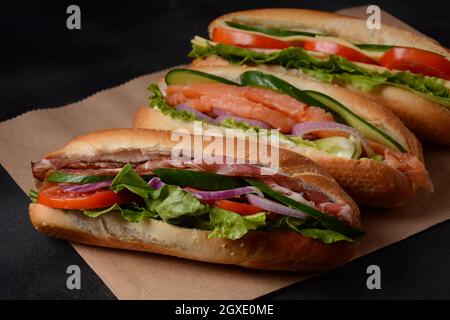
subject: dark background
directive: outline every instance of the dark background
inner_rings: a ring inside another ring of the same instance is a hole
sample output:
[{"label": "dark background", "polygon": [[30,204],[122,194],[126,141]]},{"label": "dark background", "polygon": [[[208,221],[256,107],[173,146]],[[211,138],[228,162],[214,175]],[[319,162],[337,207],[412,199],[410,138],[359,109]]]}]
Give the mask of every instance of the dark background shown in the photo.
[{"label": "dark background", "polygon": [[[131,78],[172,66],[188,62],[189,40],[196,34],[206,36],[207,22],[224,13],[241,9],[267,7],[300,7],[334,11],[343,8],[368,3],[364,1],[180,1],[174,0],[152,1],[121,1],[23,2],[0,3],[0,122],[32,109],[56,107],[79,100],[100,90],[123,83]],[[267,296],[267,298],[287,299],[450,299],[450,222],[446,222],[398,243],[356,260],[341,268]],[[45,237],[34,231],[27,218],[28,199],[4,170],[0,166],[0,201],[2,205],[0,212],[0,298],[15,299],[115,299],[110,291],[66,242]],[[450,29],[448,1],[418,1],[374,1],[373,3],[449,47],[448,33]],[[366,286],[366,267],[372,264],[380,265],[382,273],[382,290],[368,290]],[[72,264],[80,265],[82,275],[82,289],[70,291],[66,287],[66,267]],[[81,30],[71,31],[66,28],[66,7],[74,3],[81,7]]]}]

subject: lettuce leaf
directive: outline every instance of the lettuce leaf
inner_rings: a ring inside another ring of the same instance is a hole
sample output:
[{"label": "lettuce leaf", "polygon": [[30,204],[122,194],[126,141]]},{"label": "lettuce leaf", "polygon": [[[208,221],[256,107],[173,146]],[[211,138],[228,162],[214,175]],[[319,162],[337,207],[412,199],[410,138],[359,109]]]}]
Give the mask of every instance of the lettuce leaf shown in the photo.
[{"label": "lettuce leaf", "polygon": [[359,66],[340,56],[331,56],[327,59],[319,59],[307,53],[303,48],[293,47],[268,53],[252,51],[251,49],[242,48],[224,44],[214,44],[200,38],[193,40],[193,49],[188,55],[193,58],[199,58],[212,55],[217,55],[235,64],[255,63],[256,64],[273,64],[282,66],[286,68],[299,69],[304,73],[328,83],[341,81],[366,91],[371,90],[377,86],[384,84],[397,86],[415,92],[423,97],[450,108],[450,90],[446,88],[442,79],[404,72],[393,73],[388,71],[381,72],[373,70],[369,70],[363,67]]},{"label": "lettuce leaf", "polygon": [[30,191],[29,189],[28,196],[32,203],[37,203],[38,192],[36,191],[31,189]]},{"label": "lettuce leaf", "polygon": [[300,229],[299,231],[303,236],[316,239],[321,240],[323,243],[328,244],[334,243],[340,241],[344,241],[353,242],[353,240],[346,236],[340,233],[333,230],[326,229],[310,228],[306,228],[304,229]]},{"label": "lettuce leaf", "polygon": [[351,238],[344,235],[343,234],[333,230],[327,229],[318,221],[306,221],[301,219],[290,217],[285,216],[272,223],[271,229],[283,227],[287,228],[291,230],[299,233],[306,237],[317,239],[327,244],[343,241],[354,242]]},{"label": "lettuce leaf", "polygon": [[146,206],[146,210],[158,216],[165,221],[186,215],[193,216],[205,214],[208,210],[208,205],[201,202],[192,194],[185,191],[178,186],[170,185],[165,185],[159,189],[152,189],[145,180],[136,173],[130,164],[126,164],[114,179],[110,187],[112,191],[117,192],[126,189],[142,198],[145,202]]},{"label": "lettuce leaf", "polygon": [[150,107],[155,108],[161,111],[165,115],[167,115],[175,119],[178,119],[186,121],[202,121],[201,119],[197,118],[195,114],[191,112],[184,110],[179,110],[167,104],[162,93],[157,84],[151,84],[148,89],[152,94],[150,97]]},{"label": "lettuce leaf", "polygon": [[255,230],[266,225],[266,213],[262,212],[245,216],[216,207],[211,207],[209,213],[211,226],[215,229],[207,236],[210,238],[225,238],[233,240],[239,239],[251,230]]},{"label": "lettuce leaf", "polygon": [[144,199],[149,198],[154,198],[158,196],[159,190],[155,190],[150,187],[146,181],[133,170],[132,166],[128,162],[116,176],[113,180],[109,190],[116,192],[126,189]]},{"label": "lettuce leaf", "polygon": [[96,218],[104,214],[113,212],[117,211],[121,213],[122,217],[126,220],[130,222],[136,223],[140,222],[144,218],[156,218],[157,214],[151,212],[145,209],[140,207],[137,204],[133,203],[125,206],[120,206],[117,204],[115,204],[110,207],[105,209],[89,210],[81,210],[85,215],[91,218]]},{"label": "lettuce leaf", "polygon": [[148,210],[157,214],[162,220],[166,221],[184,216],[199,216],[209,212],[209,206],[205,203],[203,203],[190,193],[185,191],[178,186],[170,185],[166,185],[161,188],[158,197],[151,199],[144,199]]}]

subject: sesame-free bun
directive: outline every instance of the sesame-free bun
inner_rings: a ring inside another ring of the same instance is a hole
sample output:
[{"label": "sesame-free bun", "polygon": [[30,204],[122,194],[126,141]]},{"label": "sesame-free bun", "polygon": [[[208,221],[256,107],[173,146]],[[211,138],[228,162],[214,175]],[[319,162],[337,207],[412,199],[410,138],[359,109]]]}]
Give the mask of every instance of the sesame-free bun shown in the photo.
[{"label": "sesame-free bun", "polygon": [[[138,223],[127,222],[116,212],[105,214],[97,218],[90,218],[80,213],[67,212],[39,204],[31,204],[29,210],[31,222],[37,230],[47,235],[72,241],[99,246],[164,254],[189,259],[215,263],[230,264],[259,269],[300,271],[317,271],[330,269],[343,264],[351,258],[355,245],[344,240],[330,245],[286,229],[280,229],[272,232],[258,231],[250,231],[241,239],[233,240],[214,238],[208,239],[209,231],[179,227],[156,219],[145,219]],[[172,141],[170,132],[141,129],[113,129],[94,132],[76,138],[60,150],[48,154],[44,159],[64,159],[90,161],[114,161],[127,162],[142,161],[147,156],[156,152],[165,153],[173,148],[177,141]],[[352,226],[360,227],[360,214],[355,202],[341,189],[337,183],[312,161],[288,150],[279,150],[279,169],[291,177],[299,180],[309,187],[321,192],[335,202],[348,204],[351,208]],[[225,151],[223,155],[228,156],[235,153]],[[246,151],[243,156],[248,159],[249,155]]]},{"label": "sesame-free bun", "polygon": [[344,39],[356,44],[360,43],[364,43],[413,47],[434,52],[442,55],[448,57],[449,53],[448,49],[442,46],[436,41],[422,35],[383,24],[381,29],[372,30],[368,29],[365,20],[330,12],[319,11],[303,9],[274,8],[272,9],[261,9],[235,12],[223,15],[211,22],[208,29],[211,36],[214,28],[220,25],[225,21],[231,21],[244,24],[278,28],[308,31],[324,34]]},{"label": "sesame-free bun", "polygon": [[[254,10],[234,12],[221,16],[209,24],[209,31],[211,35],[214,28],[223,25],[224,21],[231,21],[251,25],[257,25],[269,27],[309,31],[330,35],[354,43],[364,43],[412,47],[437,53],[449,59],[449,50],[434,40],[419,34],[382,24],[382,29],[371,30],[367,28],[365,20],[350,17],[336,13],[301,9],[259,9]],[[436,102],[421,96],[412,91],[392,85],[381,85],[368,92],[362,91],[349,84],[341,83],[337,83],[360,93],[381,104],[395,113],[410,130],[415,133],[421,141],[444,145],[450,145],[450,109]],[[397,72],[380,66],[361,63],[355,63],[367,70]],[[446,87],[450,87],[450,82],[443,79]]]},{"label": "sesame-free bun", "polygon": [[[381,162],[365,158],[357,160],[343,158],[312,148],[281,142],[281,146],[311,159],[328,171],[338,182],[359,204],[380,207],[397,207],[403,204],[413,196],[417,187],[409,181],[408,177],[399,171]],[[327,95],[340,102],[356,114],[378,126],[382,130],[391,136],[413,155],[423,162],[423,157],[421,145],[417,139],[405,126],[396,115],[378,103],[362,95],[334,85],[326,84],[316,80],[296,74],[279,67],[259,69],[253,67],[229,65],[221,66],[194,66],[193,69],[236,81],[243,72],[251,70],[262,70],[266,73],[270,73],[302,90],[314,90]],[[181,128],[194,132],[193,122],[177,119],[173,119],[156,109],[148,108],[139,108],[135,114],[133,122],[133,127],[148,128],[163,130],[174,130]],[[204,130],[221,127],[202,123]]]}]

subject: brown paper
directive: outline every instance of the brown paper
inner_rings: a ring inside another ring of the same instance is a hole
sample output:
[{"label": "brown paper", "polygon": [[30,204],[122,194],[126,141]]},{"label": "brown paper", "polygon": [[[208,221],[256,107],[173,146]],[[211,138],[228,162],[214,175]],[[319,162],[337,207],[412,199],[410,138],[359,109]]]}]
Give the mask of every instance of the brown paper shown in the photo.
[{"label": "brown paper", "polygon": [[[208,264],[158,255],[124,251],[73,244],[77,251],[119,299],[251,299],[305,279],[308,275],[303,274],[247,270],[239,267]],[[77,135],[94,130],[113,127],[127,127],[131,125],[131,117],[137,107],[148,104],[148,84],[157,80],[166,72],[163,71],[134,79],[120,86],[100,92],[82,101],[55,109],[40,110],[28,112],[13,119],[0,123],[0,135],[2,142],[2,151],[0,155],[0,162],[18,184],[25,192],[34,186],[30,168],[30,161],[40,159],[49,151],[59,148]],[[364,210],[363,228],[369,234],[361,243],[355,258],[403,239],[429,227],[450,218],[450,188],[447,181],[450,177],[450,149],[442,147],[426,147],[425,157],[436,191],[432,194],[420,194],[402,208],[391,210]],[[365,7],[346,11],[350,14],[365,15]],[[391,25],[399,21],[390,18]]]}]

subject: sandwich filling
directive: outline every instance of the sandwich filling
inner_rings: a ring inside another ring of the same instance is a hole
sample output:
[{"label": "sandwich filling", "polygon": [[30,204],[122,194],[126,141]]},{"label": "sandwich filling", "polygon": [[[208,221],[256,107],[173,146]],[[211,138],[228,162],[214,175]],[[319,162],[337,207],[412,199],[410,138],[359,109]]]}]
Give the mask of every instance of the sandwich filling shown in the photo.
[{"label": "sandwich filling", "polygon": [[34,202],[54,208],[63,209],[66,214],[83,214],[90,218],[97,218],[104,214],[121,214],[125,221],[138,223],[143,219],[156,219],[185,228],[193,228],[210,231],[209,238],[215,237],[236,240],[253,230],[268,232],[280,229],[286,229],[328,244],[340,241],[356,242],[365,234],[360,230],[352,226],[360,222],[354,221],[352,208],[347,204],[333,199],[313,186],[292,178],[281,171],[269,176],[261,176],[261,167],[247,164],[196,164],[191,161],[173,161],[163,155],[159,160],[154,159],[132,163],[123,163],[111,161],[90,162],[62,159],[45,159],[32,164],[33,174],[37,181],[38,191],[30,191],[30,197]]},{"label": "sandwich filling", "polygon": [[401,144],[373,124],[355,114],[349,109],[332,98],[318,92],[299,90],[288,83],[272,75],[257,71],[247,71],[240,76],[239,83],[230,83],[230,79],[222,79],[199,71],[187,69],[174,69],[166,75],[165,96],[155,84],[150,87],[153,94],[150,99],[150,107],[157,109],[169,116],[187,121],[202,121],[206,123],[228,128],[241,129],[252,132],[267,132],[273,134],[269,129],[278,129],[279,141],[286,145],[313,148],[338,157],[357,160],[364,158],[382,162],[402,172],[414,185],[432,191],[432,185],[424,165]]},{"label": "sandwich filling", "polygon": [[269,28],[262,26],[252,26],[231,21],[225,21],[212,30],[212,38],[214,42],[248,48],[265,49],[284,49],[292,47],[301,48],[313,53],[317,52],[323,55],[334,55],[346,58],[349,61],[382,66],[389,69],[400,70],[450,80],[450,62],[448,58],[437,53],[416,48],[392,45],[385,45],[361,43],[355,43],[329,35],[302,31],[273,28]]},{"label": "sandwich filling", "polygon": [[[328,83],[349,85],[364,91],[369,91],[383,85],[390,85],[402,88],[413,92],[424,98],[448,108],[450,107],[450,84],[449,80],[450,72],[450,62],[445,58],[433,53],[428,53],[437,56],[442,61],[433,68],[440,72],[434,73],[427,72],[433,67],[433,57],[427,58],[423,65],[422,69],[388,68],[371,64],[363,63],[353,60],[347,56],[337,54],[318,54],[296,46],[291,46],[281,49],[260,49],[233,43],[217,41],[210,41],[196,36],[192,41],[192,50],[188,56],[195,58],[220,57],[231,63],[253,65],[264,64],[281,66],[286,68],[298,70],[302,73]],[[415,66],[419,65],[417,57],[413,56],[408,63],[401,64]],[[395,53],[388,52],[389,56],[395,56]]]}]

